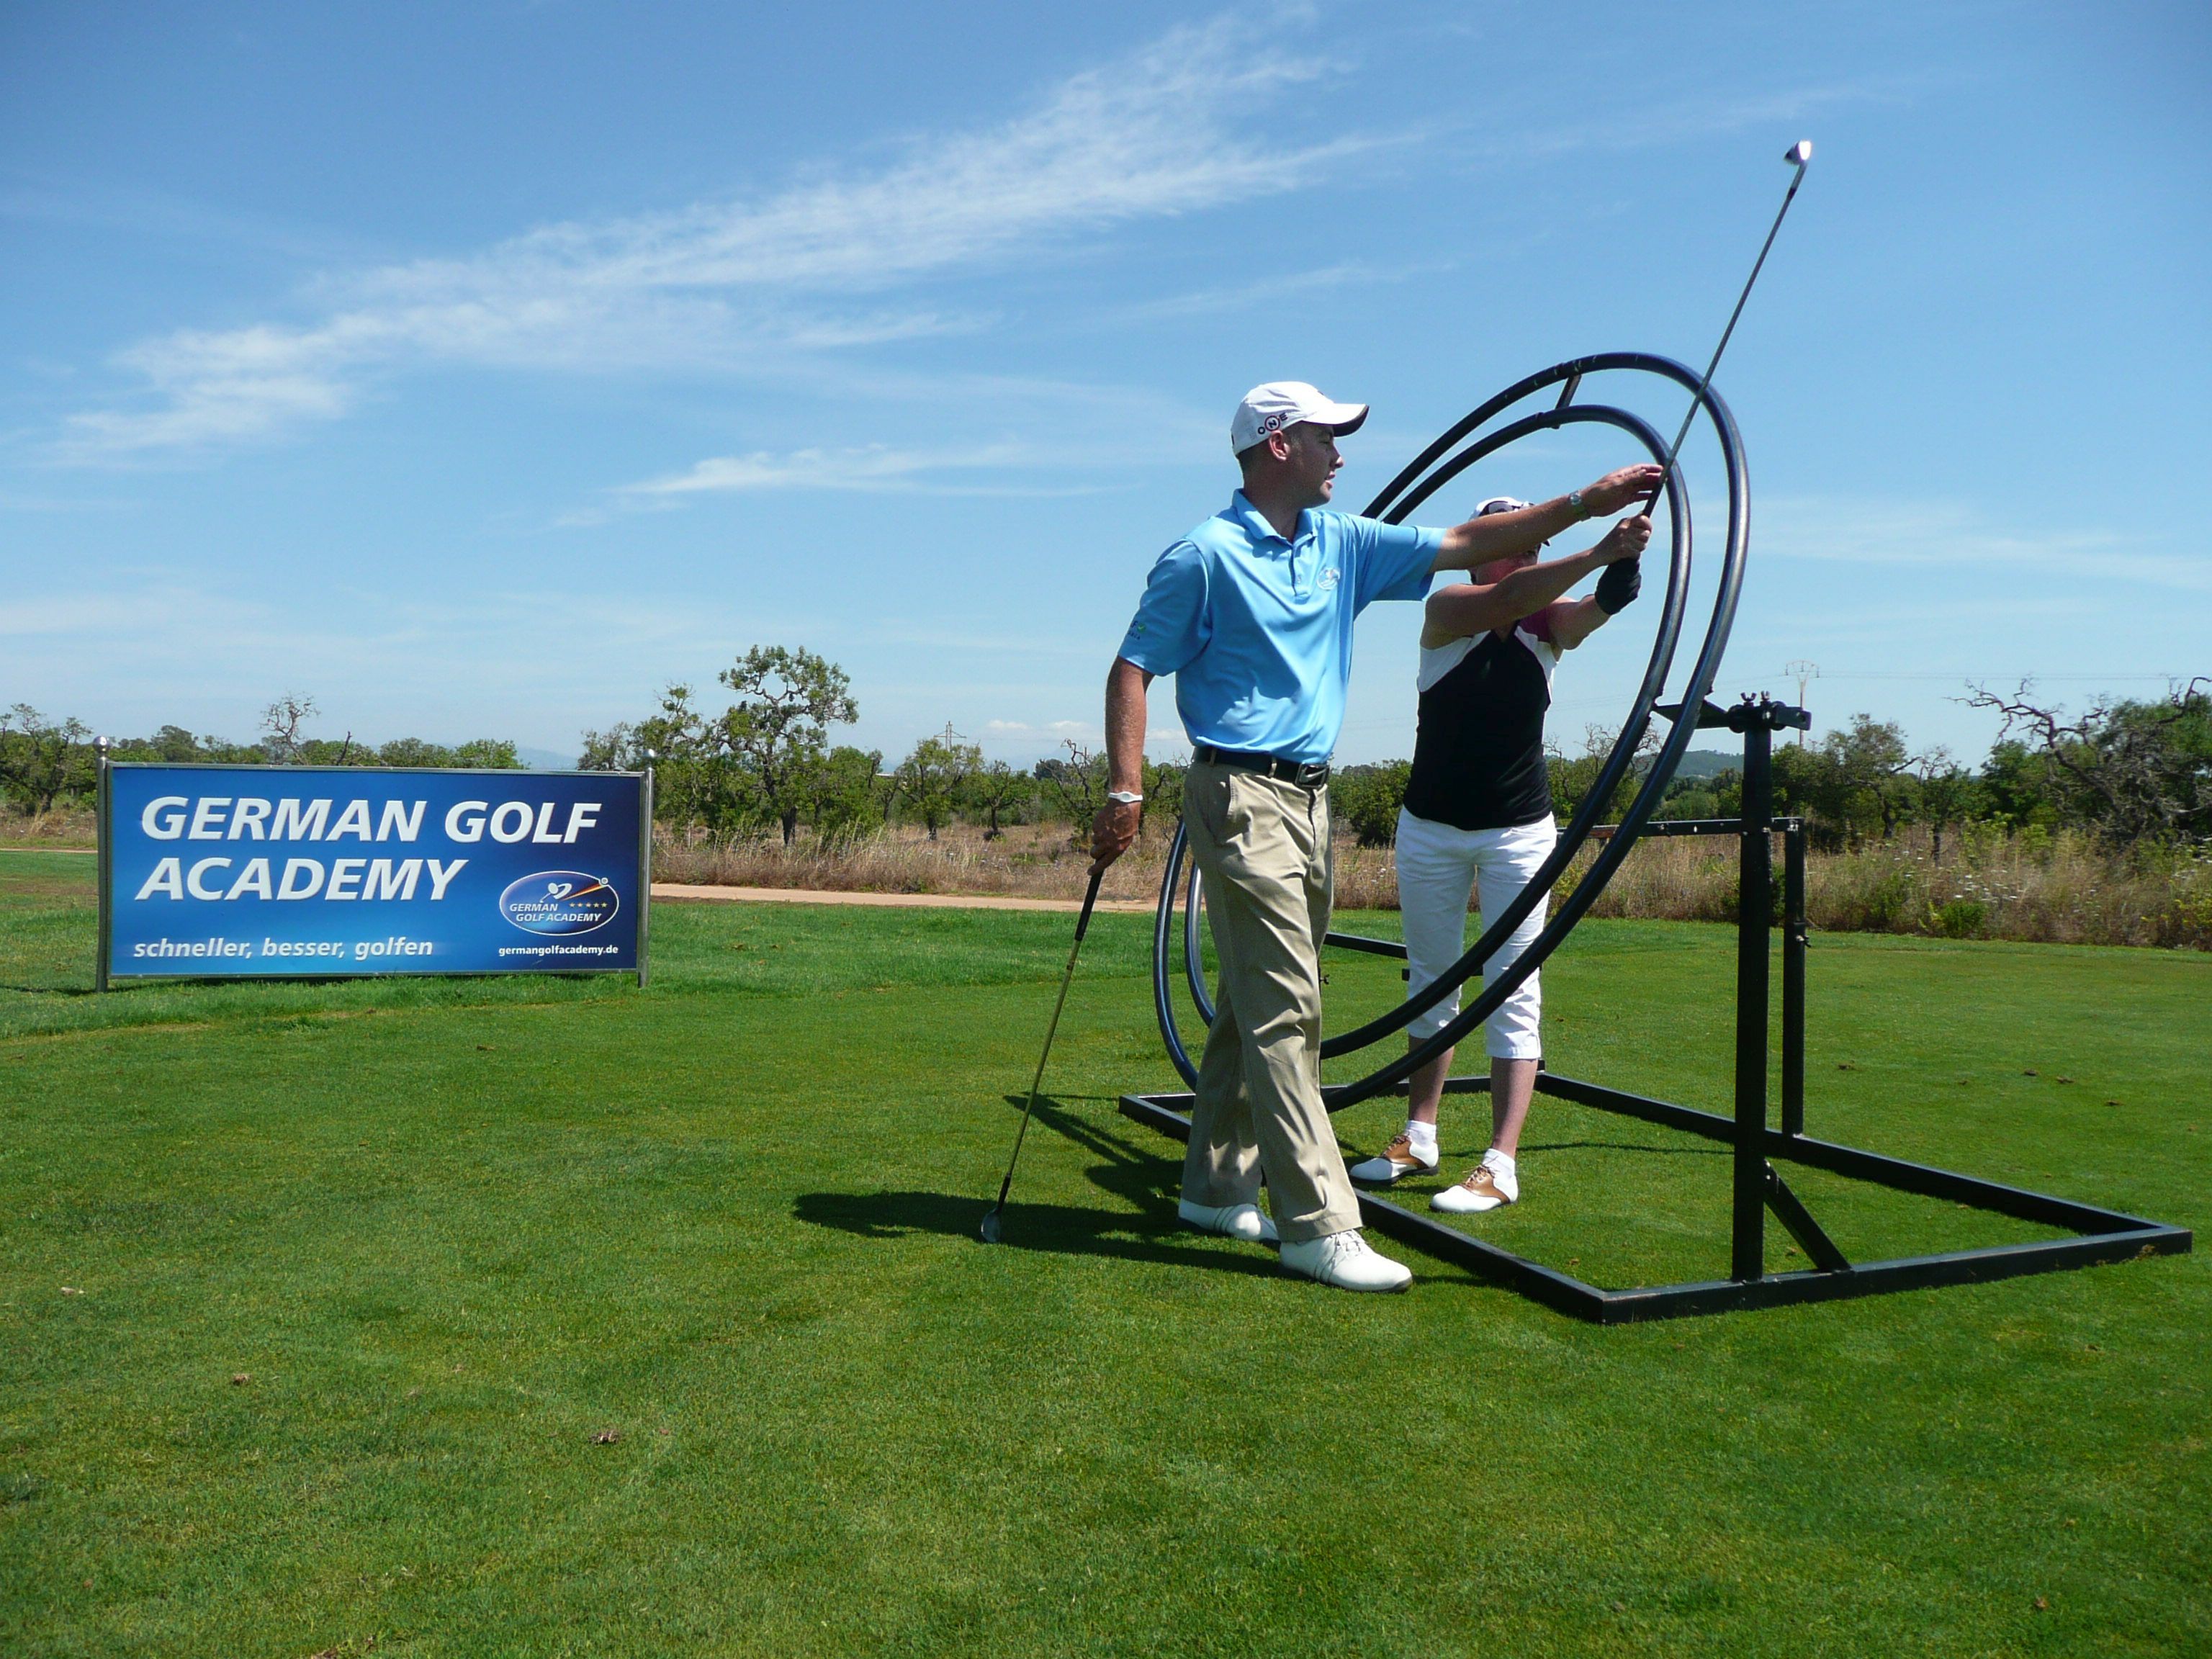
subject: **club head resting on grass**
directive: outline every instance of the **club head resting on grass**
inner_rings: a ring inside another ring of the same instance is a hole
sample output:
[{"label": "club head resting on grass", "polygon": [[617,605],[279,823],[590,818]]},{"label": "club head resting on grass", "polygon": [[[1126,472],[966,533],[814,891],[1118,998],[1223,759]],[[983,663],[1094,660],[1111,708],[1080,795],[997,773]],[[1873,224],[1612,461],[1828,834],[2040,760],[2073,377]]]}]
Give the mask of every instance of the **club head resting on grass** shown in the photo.
[{"label": "club head resting on grass", "polygon": [[979,1235],[983,1243],[1000,1243],[1003,1233],[1000,1206],[994,1205],[983,1218],[979,1229]]}]

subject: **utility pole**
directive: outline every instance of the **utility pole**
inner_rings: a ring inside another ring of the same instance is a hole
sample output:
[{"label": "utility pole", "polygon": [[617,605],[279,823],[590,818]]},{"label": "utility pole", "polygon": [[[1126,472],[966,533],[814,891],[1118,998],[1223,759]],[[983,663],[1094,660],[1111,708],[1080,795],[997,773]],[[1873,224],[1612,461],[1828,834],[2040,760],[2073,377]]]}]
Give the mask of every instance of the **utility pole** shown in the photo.
[{"label": "utility pole", "polygon": [[[1797,659],[1785,664],[1785,672],[1796,678],[1797,684],[1797,707],[1802,709],[1805,706],[1808,682],[1820,677],[1819,665],[1809,660]],[[1805,729],[1800,726],[1796,735],[1796,744],[1802,748],[1805,738]]]}]

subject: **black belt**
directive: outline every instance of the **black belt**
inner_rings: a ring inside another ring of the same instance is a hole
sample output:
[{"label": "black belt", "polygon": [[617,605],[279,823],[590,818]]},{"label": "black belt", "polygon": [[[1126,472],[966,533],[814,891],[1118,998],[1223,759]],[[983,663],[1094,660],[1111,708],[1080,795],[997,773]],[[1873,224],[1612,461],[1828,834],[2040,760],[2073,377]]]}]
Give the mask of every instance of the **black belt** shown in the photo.
[{"label": "black belt", "polygon": [[1318,788],[1327,785],[1331,769],[1327,763],[1304,763],[1263,752],[1231,751],[1201,744],[1195,746],[1194,759],[1197,763],[1261,773],[1278,780],[1309,788]]}]

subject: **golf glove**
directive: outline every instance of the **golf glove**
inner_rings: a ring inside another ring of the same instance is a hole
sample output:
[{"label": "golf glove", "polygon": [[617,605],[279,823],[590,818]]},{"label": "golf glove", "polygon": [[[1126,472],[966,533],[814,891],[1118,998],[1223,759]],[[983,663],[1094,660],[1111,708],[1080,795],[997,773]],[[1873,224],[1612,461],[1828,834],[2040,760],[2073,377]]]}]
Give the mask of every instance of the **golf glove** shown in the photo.
[{"label": "golf glove", "polygon": [[1595,592],[1597,605],[1610,617],[1618,614],[1638,598],[1640,589],[1640,557],[1619,561],[1607,565],[1600,575]]}]

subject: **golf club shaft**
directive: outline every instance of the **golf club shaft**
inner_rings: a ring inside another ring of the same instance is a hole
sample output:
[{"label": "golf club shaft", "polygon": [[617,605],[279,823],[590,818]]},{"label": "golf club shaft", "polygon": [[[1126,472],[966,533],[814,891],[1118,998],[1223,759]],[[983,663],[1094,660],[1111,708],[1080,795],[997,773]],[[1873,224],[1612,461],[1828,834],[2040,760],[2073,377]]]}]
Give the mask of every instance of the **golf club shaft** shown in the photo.
[{"label": "golf club shaft", "polygon": [[1674,474],[1676,460],[1719,362],[1805,173],[1809,161],[1796,161],[1792,180],[1754,264],[1686,413],[1684,420],[1667,453],[1661,483],[1648,506],[1654,508]]},{"label": "golf club shaft", "polygon": [[1018,1163],[1027,1127],[1037,1097],[1060,1018],[1068,994],[1077,960],[1103,878],[1103,867],[1093,870],[1079,917],[1074,938],[1017,1137],[994,1209],[1003,1208]]}]

